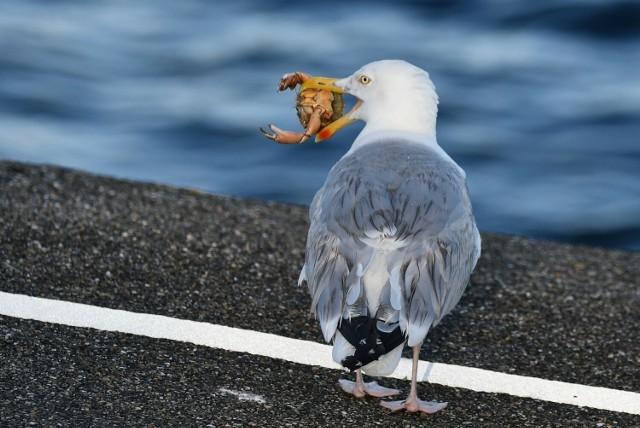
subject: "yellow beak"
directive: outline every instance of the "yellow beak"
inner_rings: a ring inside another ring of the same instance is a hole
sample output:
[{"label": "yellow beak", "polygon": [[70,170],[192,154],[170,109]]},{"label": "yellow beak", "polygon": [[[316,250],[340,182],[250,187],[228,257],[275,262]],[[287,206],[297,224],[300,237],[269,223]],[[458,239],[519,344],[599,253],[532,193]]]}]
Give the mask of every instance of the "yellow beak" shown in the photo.
[{"label": "yellow beak", "polygon": [[303,82],[300,86],[300,90],[302,91],[306,89],[321,89],[326,90],[337,93],[344,93],[344,89],[334,86],[333,83],[340,79],[335,78],[319,77],[312,77]]},{"label": "yellow beak", "polygon": [[356,110],[360,106],[361,102],[360,99],[353,108],[349,112],[342,116],[319,131],[315,139],[316,143],[330,138],[337,132],[344,127],[356,121],[356,119],[352,119],[350,116],[352,112]]},{"label": "yellow beak", "polygon": [[[356,121],[355,119],[351,119],[350,115],[361,105],[360,99],[351,110],[335,121],[331,123],[319,131],[315,139],[316,143],[330,138],[338,131],[344,127]],[[346,92],[341,88],[333,85],[333,83],[340,79],[323,77],[312,77],[300,85],[300,90],[311,89],[321,89],[336,93],[344,94]]]}]

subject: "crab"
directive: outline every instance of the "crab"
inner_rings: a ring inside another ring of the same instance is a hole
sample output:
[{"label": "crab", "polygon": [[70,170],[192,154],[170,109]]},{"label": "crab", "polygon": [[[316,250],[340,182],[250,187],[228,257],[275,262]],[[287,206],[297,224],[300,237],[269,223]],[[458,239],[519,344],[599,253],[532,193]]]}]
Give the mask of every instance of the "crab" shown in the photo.
[{"label": "crab", "polygon": [[289,89],[293,90],[297,85],[301,84],[301,89],[298,93],[295,102],[298,117],[300,122],[305,129],[301,132],[285,131],[269,123],[270,132],[260,128],[261,132],[268,138],[281,144],[299,144],[317,134],[320,130],[343,116],[344,106],[342,94],[318,88],[302,88],[303,83],[312,78],[309,74],[299,72],[285,74],[281,79],[278,88],[279,92]]}]

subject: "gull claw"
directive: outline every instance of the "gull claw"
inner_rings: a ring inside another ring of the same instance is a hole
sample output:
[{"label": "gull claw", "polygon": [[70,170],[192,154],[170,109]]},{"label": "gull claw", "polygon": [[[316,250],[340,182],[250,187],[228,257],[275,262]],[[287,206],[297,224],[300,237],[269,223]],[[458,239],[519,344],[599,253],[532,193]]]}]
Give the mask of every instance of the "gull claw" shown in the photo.
[{"label": "gull claw", "polygon": [[364,383],[365,382],[359,384],[356,382],[340,379],[339,384],[344,392],[353,395],[358,398],[361,398],[367,395],[380,398],[397,395],[401,392],[397,389],[387,388],[380,385],[375,381]]},{"label": "gull claw", "polygon": [[444,402],[437,402],[425,401],[412,397],[410,397],[405,400],[391,401],[381,401],[379,405],[395,412],[401,410],[405,410],[409,412],[421,412],[431,414],[439,411],[447,407],[448,403]]}]

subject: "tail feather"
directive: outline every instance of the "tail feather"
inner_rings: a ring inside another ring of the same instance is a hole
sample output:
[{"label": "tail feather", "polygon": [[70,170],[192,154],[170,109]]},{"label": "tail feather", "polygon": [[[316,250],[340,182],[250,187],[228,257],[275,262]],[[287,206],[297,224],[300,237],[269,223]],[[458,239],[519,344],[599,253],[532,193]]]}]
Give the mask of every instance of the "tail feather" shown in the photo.
[{"label": "tail feather", "polygon": [[352,371],[367,365],[393,350],[404,343],[405,338],[398,325],[390,331],[388,323],[382,330],[378,328],[378,319],[367,316],[360,316],[349,319],[343,319],[338,329],[342,336],[353,346],[354,350],[353,354],[346,355],[339,363]]}]

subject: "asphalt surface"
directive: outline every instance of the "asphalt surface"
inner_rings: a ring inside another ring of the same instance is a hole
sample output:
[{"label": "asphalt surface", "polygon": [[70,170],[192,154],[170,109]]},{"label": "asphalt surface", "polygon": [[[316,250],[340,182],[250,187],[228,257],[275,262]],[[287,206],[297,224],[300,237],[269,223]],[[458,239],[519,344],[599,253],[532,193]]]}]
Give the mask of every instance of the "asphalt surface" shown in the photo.
[{"label": "asphalt surface", "polygon": [[[220,324],[322,342],[318,327],[308,313],[310,301],[305,290],[295,286],[303,259],[307,225],[307,207],[217,196],[163,186],[123,181],[47,166],[0,161],[0,291],[4,291]],[[357,400],[340,392],[336,380],[347,373],[171,341],[0,317],[0,426],[270,426],[534,426],[640,427],[639,416],[428,384],[419,385],[419,395],[451,403],[445,411],[431,416],[388,412],[374,399]],[[483,233],[483,254],[468,289],[456,309],[427,337],[421,359],[629,391],[640,391],[640,253],[607,250]],[[384,384],[408,392],[409,382],[385,378]],[[245,399],[227,391],[242,391],[260,396],[263,401]]]}]

